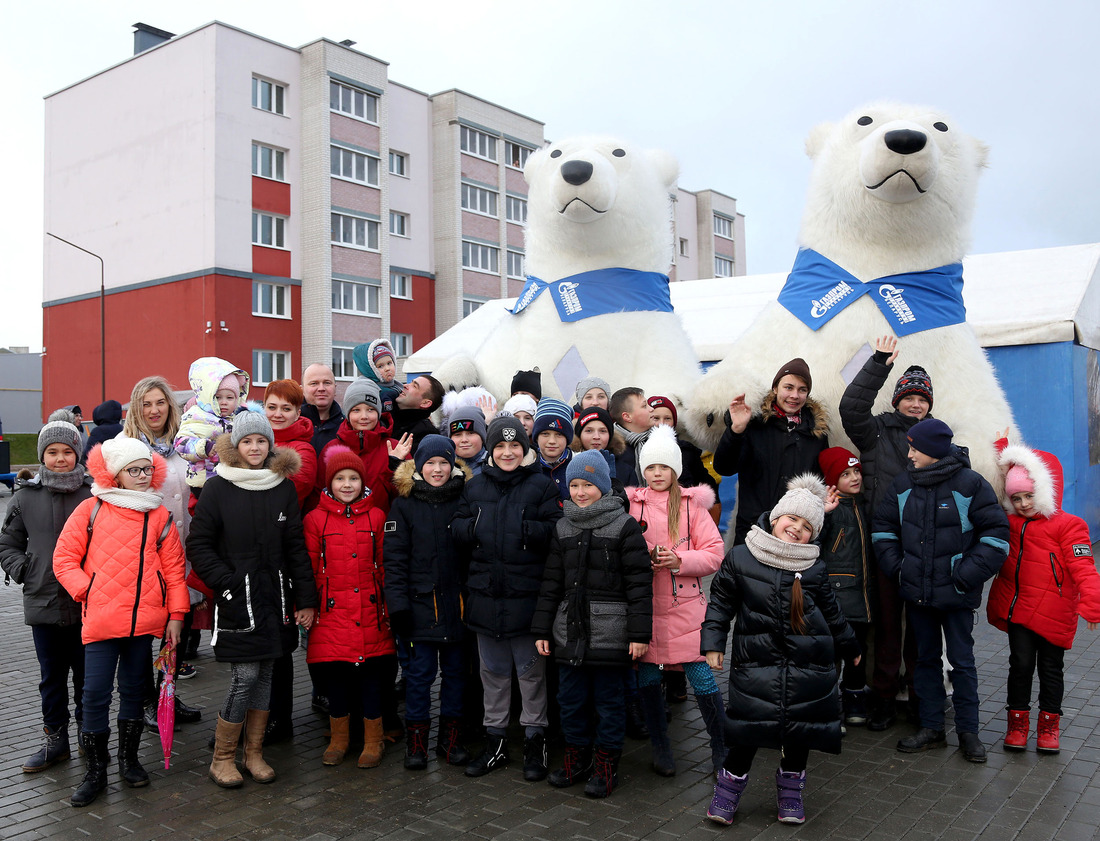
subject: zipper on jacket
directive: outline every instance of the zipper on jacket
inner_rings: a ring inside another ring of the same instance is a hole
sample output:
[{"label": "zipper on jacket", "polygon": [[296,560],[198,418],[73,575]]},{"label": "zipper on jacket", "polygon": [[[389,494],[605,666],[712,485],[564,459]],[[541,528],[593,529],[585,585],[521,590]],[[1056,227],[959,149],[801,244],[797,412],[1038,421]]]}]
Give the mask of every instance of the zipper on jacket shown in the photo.
[{"label": "zipper on jacket", "polygon": [[289,624],[289,617],[287,613],[283,574],[281,570],[277,571],[279,586],[280,604],[283,622],[284,625]]},{"label": "zipper on jacket", "polygon": [[859,510],[858,501],[853,500],[853,506],[860,536],[861,560],[863,575],[863,595],[868,621],[871,621],[872,617],[868,594],[869,584],[869,575],[866,550],[867,546],[868,538]]},{"label": "zipper on jacket", "polygon": [[83,606],[83,614],[85,618],[86,616],[92,590],[97,572],[93,572],[87,589],[85,594],[85,598]]},{"label": "zipper on jacket", "polygon": [[[830,552],[835,554],[845,534],[845,530],[841,528],[833,545]],[[858,514],[857,517],[858,520]]]},{"label": "zipper on jacket", "polygon": [[166,607],[166,584],[162,575],[159,569],[156,574],[158,579],[162,594],[162,607]]},{"label": "zipper on jacket", "polygon": [[145,512],[143,519],[143,525],[139,555],[139,563],[137,577],[137,582],[134,605],[132,613],[132,622],[129,636],[132,637],[136,634],[136,626],[141,598],[142,584],[144,571],[145,555],[145,547],[148,531],[149,512]]},{"label": "zipper on jacket", "polygon": [[1052,571],[1052,575],[1057,586],[1060,597],[1062,594],[1062,579],[1059,579],[1056,568],[1056,558],[1055,553],[1051,552],[1049,556]]},{"label": "zipper on jacket", "polygon": [[1014,593],[1007,614],[1007,621],[1011,622],[1014,608],[1019,596],[1020,590],[1020,569],[1024,544],[1024,538],[1025,532],[1030,520],[1026,520],[1021,527],[1020,536],[1020,545],[1016,561],[1016,565],[1014,579]]}]

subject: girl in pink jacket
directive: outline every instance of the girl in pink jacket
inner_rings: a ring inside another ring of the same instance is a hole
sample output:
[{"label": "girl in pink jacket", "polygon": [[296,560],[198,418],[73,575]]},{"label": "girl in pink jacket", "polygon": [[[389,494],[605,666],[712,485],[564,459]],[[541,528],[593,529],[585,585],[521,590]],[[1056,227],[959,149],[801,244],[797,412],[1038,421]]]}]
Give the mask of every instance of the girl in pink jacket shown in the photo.
[{"label": "girl in pink jacket", "polygon": [[723,559],[723,540],[709,512],[715,501],[714,491],[706,485],[682,489],[677,481],[682,469],[682,455],[671,426],[655,427],[637,457],[648,487],[628,487],[630,514],[639,522],[651,554],[653,570],[653,636],[647,652],[639,664],[639,691],[653,747],[653,769],[662,777],[676,774],[660,683],[661,671],[666,665],[681,665],[692,687],[710,738],[713,768],[717,773],[726,755],[723,725],[725,714],[721,692],[700,650],[700,630],[707,606],[700,579],[717,571]]}]

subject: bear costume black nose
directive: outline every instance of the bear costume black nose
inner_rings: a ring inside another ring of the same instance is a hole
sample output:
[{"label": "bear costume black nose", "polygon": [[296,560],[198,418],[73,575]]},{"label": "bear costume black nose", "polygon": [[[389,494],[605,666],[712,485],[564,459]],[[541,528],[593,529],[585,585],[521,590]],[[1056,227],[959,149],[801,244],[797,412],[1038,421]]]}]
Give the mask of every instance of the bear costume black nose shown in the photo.
[{"label": "bear costume black nose", "polygon": [[885,144],[892,151],[898,154],[907,155],[921,151],[926,145],[927,137],[923,132],[907,129],[887,131],[885,137]]},{"label": "bear costume black nose", "polygon": [[576,186],[586,183],[591,177],[593,173],[593,166],[590,162],[579,160],[569,160],[561,166],[561,170],[562,176],[566,182]]}]

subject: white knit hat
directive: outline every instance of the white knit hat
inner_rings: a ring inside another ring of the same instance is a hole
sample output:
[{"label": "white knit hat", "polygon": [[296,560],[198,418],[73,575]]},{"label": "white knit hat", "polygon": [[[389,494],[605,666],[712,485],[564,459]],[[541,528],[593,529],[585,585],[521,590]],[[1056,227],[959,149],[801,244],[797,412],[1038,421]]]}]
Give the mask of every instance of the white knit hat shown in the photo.
[{"label": "white knit hat", "polygon": [[136,461],[142,459],[151,460],[151,452],[148,446],[139,439],[126,437],[120,436],[104,441],[101,446],[101,450],[105,465],[111,476],[115,476],[126,467]]},{"label": "white knit hat", "polygon": [[533,416],[536,412],[537,408],[536,402],[533,398],[526,394],[518,394],[511,397],[502,408],[500,412],[514,415],[515,411],[524,411]]},{"label": "white knit hat", "polygon": [[820,533],[824,523],[824,505],[827,489],[821,479],[813,474],[807,472],[788,481],[788,491],[774,506],[769,515],[769,521],[773,524],[781,516],[786,514],[803,518],[810,523],[812,530],[811,540],[816,539]]},{"label": "white knit hat", "polygon": [[662,464],[670,467],[675,471],[677,478],[681,475],[683,468],[681,451],[678,445],[674,428],[663,424],[652,428],[637,457],[639,469],[643,474],[647,467],[654,464]]}]

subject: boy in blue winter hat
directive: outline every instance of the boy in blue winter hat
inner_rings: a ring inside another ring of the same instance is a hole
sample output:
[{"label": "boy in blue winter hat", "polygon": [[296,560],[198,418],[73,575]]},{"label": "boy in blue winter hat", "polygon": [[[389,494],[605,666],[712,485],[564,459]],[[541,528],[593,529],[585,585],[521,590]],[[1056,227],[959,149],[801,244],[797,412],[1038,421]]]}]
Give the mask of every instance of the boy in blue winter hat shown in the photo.
[{"label": "boy in blue winter hat", "polygon": [[552,398],[544,398],[538,401],[534,420],[533,433],[534,442],[539,454],[539,464],[544,474],[554,480],[562,500],[569,499],[569,489],[566,474],[569,462],[573,455],[569,447],[574,433],[572,408],[562,401]]}]

